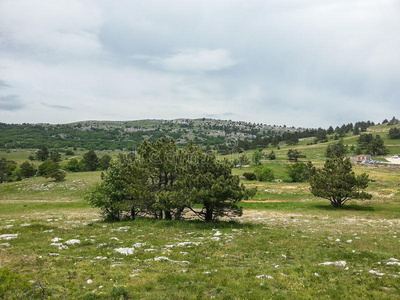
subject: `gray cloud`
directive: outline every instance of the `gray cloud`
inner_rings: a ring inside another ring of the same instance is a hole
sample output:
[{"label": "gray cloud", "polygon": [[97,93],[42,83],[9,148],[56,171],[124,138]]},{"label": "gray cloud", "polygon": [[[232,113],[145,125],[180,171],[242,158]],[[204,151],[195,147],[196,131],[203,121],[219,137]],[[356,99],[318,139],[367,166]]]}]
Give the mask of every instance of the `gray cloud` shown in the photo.
[{"label": "gray cloud", "polygon": [[188,49],[184,50],[180,50],[173,54],[166,57],[156,57],[144,55],[137,55],[132,57],[135,59],[141,59],[146,60],[153,65],[158,66],[166,70],[180,72],[197,72],[216,71],[231,67],[237,63],[230,55],[229,51],[222,49],[208,50],[210,49]]},{"label": "gray cloud", "polygon": [[0,89],[2,89],[10,87],[10,85],[5,82],[6,81],[0,80]]},{"label": "gray cloud", "polygon": [[8,95],[6,96],[0,96],[0,110],[9,111],[21,110],[22,109],[26,107],[26,104],[16,95]]},{"label": "gray cloud", "polygon": [[61,105],[48,104],[48,103],[41,102],[41,104],[47,107],[56,109],[67,110],[71,110],[72,108],[67,106]]},{"label": "gray cloud", "polygon": [[[18,1],[0,1],[0,34],[3,40],[0,56],[0,78],[6,78],[13,86],[4,86],[7,82],[0,81],[0,87],[29,100],[29,107],[16,115],[5,115],[2,119],[15,122],[68,122],[83,119],[127,119],[193,117],[211,116],[281,125],[314,127],[335,125],[369,119],[378,123],[400,109],[400,37],[397,33],[400,26],[398,1],[293,0],[251,1],[228,0],[214,1],[159,0],[137,1],[39,1],[22,0]],[[69,107],[74,107],[74,115],[65,113]],[[38,114],[41,109],[50,112]]]}]

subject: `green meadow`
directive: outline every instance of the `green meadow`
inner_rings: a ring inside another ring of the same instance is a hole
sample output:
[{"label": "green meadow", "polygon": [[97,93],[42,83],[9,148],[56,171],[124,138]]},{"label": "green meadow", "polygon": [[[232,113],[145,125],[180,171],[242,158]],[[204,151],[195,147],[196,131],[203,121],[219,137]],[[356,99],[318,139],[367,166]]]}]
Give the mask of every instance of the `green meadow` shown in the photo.
[{"label": "green meadow", "polygon": [[[327,200],[315,198],[310,192],[308,183],[291,183],[286,172],[288,148],[297,149],[307,156],[302,161],[311,160],[316,166],[323,166],[326,145],[336,142],[332,138],[327,143],[308,145],[309,141],[301,141],[298,145],[264,149],[265,154],[274,149],[278,161],[261,161],[274,170],[276,181],[270,182],[242,181],[249,187],[257,186],[258,192],[253,198],[242,202],[243,216],[214,223],[206,223],[191,219],[190,213],[184,221],[160,221],[149,218],[126,222],[106,222],[102,220],[98,210],[90,207],[83,198],[90,187],[99,180],[101,172],[68,173],[65,181],[57,182],[39,177],[0,184],[0,299],[400,299],[400,171],[398,167],[380,167],[372,165],[355,165],[355,173],[367,172],[373,181],[366,190],[373,195],[371,201],[351,200],[341,209],[333,209]],[[400,141],[385,139],[386,126],[375,126],[369,130],[382,135],[391,155],[400,154]],[[0,156],[20,162],[24,162],[31,153],[11,150],[9,154],[1,151]],[[255,166],[232,169],[235,175],[254,170]],[[356,144],[356,138],[350,135],[342,139],[349,147]],[[245,154],[251,156],[251,150]]]}]

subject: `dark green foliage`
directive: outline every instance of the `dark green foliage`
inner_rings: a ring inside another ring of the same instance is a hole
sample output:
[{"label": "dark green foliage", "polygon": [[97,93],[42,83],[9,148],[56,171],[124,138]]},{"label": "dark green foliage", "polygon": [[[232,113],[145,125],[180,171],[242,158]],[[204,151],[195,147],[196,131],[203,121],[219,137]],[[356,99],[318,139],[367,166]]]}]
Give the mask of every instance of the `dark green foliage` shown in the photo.
[{"label": "dark green foliage", "polygon": [[330,201],[333,207],[340,208],[349,200],[354,199],[369,199],[373,196],[363,191],[368,185],[369,179],[367,174],[356,175],[352,170],[352,166],[350,160],[347,158],[339,158],[327,159],[322,169],[317,169],[314,174],[310,179],[311,192],[314,196],[326,199]]},{"label": "dark green foliage", "polygon": [[20,165],[21,173],[22,178],[27,178],[35,176],[35,175],[37,171],[37,167],[33,164],[32,164],[27,161],[26,161]]},{"label": "dark green foliage", "polygon": [[298,162],[298,159],[301,158],[305,158],[306,156],[301,154],[301,151],[294,149],[296,150],[290,149],[289,149],[287,153],[287,156],[290,161]]},{"label": "dark green foliage", "polygon": [[254,172],[258,181],[264,181],[269,182],[275,179],[274,173],[273,169],[270,168],[266,166],[259,166]]},{"label": "dark green foliage", "polygon": [[77,172],[82,171],[82,164],[75,158],[70,158],[64,168],[66,170],[72,172]]},{"label": "dark green foliage", "polygon": [[1,158],[0,161],[0,183],[2,183],[8,181],[21,180],[20,169],[17,170],[17,163],[13,161],[6,160],[5,158]]},{"label": "dark green foliage", "polygon": [[238,161],[239,166],[242,167],[244,165],[248,165],[250,163],[250,159],[244,154],[243,154],[239,156]]},{"label": "dark green foliage", "polygon": [[114,286],[110,292],[110,297],[113,299],[127,299],[129,298],[129,294],[127,290],[124,286]]},{"label": "dark green foliage", "polygon": [[400,139],[400,129],[395,127],[394,127],[389,130],[388,137],[391,139]]},{"label": "dark green foliage", "polygon": [[321,128],[318,128],[317,132],[316,130],[315,138],[315,142],[326,142],[327,140],[327,131]]},{"label": "dark green foliage", "polygon": [[276,160],[276,156],[274,151],[272,149],[271,151],[268,155],[267,158],[270,160]]},{"label": "dark green foliage", "polygon": [[346,148],[343,143],[344,142],[340,141],[334,144],[328,145],[326,151],[325,156],[329,158],[342,157],[347,153]]},{"label": "dark green foliage", "polygon": [[[125,218],[133,219],[137,216],[150,214],[159,219],[180,219],[185,208],[191,209],[198,217],[207,221],[213,221],[224,215],[237,215],[242,212],[236,203],[242,199],[253,195],[255,191],[246,189],[239,181],[239,177],[231,174],[232,164],[226,160],[220,161],[214,155],[205,153],[199,148],[190,144],[184,149],[178,148],[173,139],[163,138],[153,143],[144,141],[139,148],[137,158],[133,155],[120,155],[103,176],[101,182],[97,184],[87,196],[89,203],[93,206],[101,208],[106,218],[118,220]],[[201,210],[195,210],[191,208],[195,204],[201,205]]]},{"label": "dark green foliage", "polygon": [[262,152],[258,150],[255,150],[252,154],[252,162],[256,165],[260,165],[261,163],[262,156]]},{"label": "dark green foliage", "polygon": [[388,126],[393,125],[399,124],[399,120],[394,117],[387,123]]},{"label": "dark green foliage", "polygon": [[61,154],[57,151],[51,151],[49,157],[49,159],[53,161],[54,162],[59,162],[63,159],[61,159]]},{"label": "dark green foliage", "polygon": [[244,175],[242,176],[244,176],[246,180],[256,180],[257,178],[255,173],[253,172],[246,172],[242,174]]},{"label": "dark green foliage", "polygon": [[152,203],[152,194],[150,189],[147,184],[149,181],[149,173],[140,164],[133,155],[123,155],[121,154],[115,162],[113,162],[107,172],[102,177],[102,181],[96,184],[87,196],[87,199],[93,207],[101,208],[105,219],[113,220],[130,219],[135,219],[137,215],[150,210]]},{"label": "dark green foliage", "polygon": [[46,178],[52,178],[56,181],[63,181],[66,176],[66,175],[65,171],[60,168],[59,164],[49,159],[40,165],[39,164],[37,175],[42,176]]},{"label": "dark green foliage", "polygon": [[182,185],[184,194],[188,195],[189,204],[202,204],[202,211],[192,210],[196,215],[207,222],[214,221],[223,216],[228,216],[241,215],[242,211],[237,205],[240,200],[248,198],[255,194],[255,189],[250,190],[246,189],[244,185],[240,183],[239,176],[232,175],[231,171],[232,167],[231,163],[227,160],[218,160],[215,156],[204,153],[199,148],[194,148],[189,145],[186,150],[189,160],[183,164],[183,172],[179,178],[178,188]]},{"label": "dark green foliage", "polygon": [[70,156],[72,156],[76,154],[71,150],[66,150],[65,153],[65,155]]},{"label": "dark green foliage", "polygon": [[100,160],[99,161],[99,167],[101,170],[105,170],[109,168],[110,166],[111,161],[112,159],[110,155],[106,154],[107,155],[102,156]]},{"label": "dark green foliage", "polygon": [[1,158],[0,161],[0,183],[7,181],[8,173],[8,167],[7,169],[8,164],[6,159],[5,158]]},{"label": "dark green foliage", "polygon": [[375,155],[384,155],[388,153],[388,151],[385,145],[383,140],[380,135],[376,135],[375,137],[371,134],[362,134],[358,139],[358,144],[361,149],[366,149],[366,153],[368,154]]},{"label": "dark green foliage", "polygon": [[42,146],[36,151],[35,155],[37,160],[39,161],[43,161],[47,160],[47,159],[49,156],[49,151],[47,147],[46,146]]},{"label": "dark green foliage", "polygon": [[90,150],[90,151],[84,154],[83,157],[83,163],[85,170],[90,171],[95,171],[99,166],[99,159],[97,155],[94,150]]},{"label": "dark green foliage", "polygon": [[303,182],[308,180],[308,172],[306,164],[299,162],[300,163],[290,164],[286,166],[288,175],[291,179],[292,182]]}]

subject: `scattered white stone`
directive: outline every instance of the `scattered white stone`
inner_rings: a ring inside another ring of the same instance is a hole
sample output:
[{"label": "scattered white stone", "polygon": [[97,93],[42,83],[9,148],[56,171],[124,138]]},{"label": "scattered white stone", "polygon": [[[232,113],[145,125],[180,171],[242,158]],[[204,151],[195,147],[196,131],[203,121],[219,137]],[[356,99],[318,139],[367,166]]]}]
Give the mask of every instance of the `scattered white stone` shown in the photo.
[{"label": "scattered white stone", "polygon": [[345,241],[348,243],[352,243],[352,240],[351,239],[349,240]]},{"label": "scattered white stone", "polygon": [[220,238],[218,237],[212,237],[211,240],[216,241],[220,241]]},{"label": "scattered white stone", "polygon": [[79,244],[82,242],[80,240],[76,239],[72,239],[65,242],[65,243],[69,245]]},{"label": "scattered white stone", "polygon": [[64,249],[68,249],[68,246],[64,245],[61,243],[51,243],[50,245],[58,247],[58,249],[62,250]]},{"label": "scattered white stone", "polygon": [[384,273],[380,273],[373,270],[370,270],[369,273],[377,276],[383,276],[386,274]]},{"label": "scattered white stone", "polygon": [[132,255],[134,251],[134,248],[118,248],[114,249],[114,251],[115,252],[126,255]]},{"label": "scattered white stone", "polygon": [[319,277],[321,276],[317,273],[314,273],[314,276]]},{"label": "scattered white stone", "polygon": [[211,272],[209,271],[204,271],[203,274],[211,274]]},{"label": "scattered white stone", "polygon": [[400,266],[400,262],[392,261],[385,263],[388,265],[393,265]]},{"label": "scattered white stone", "polygon": [[146,245],[146,243],[136,243],[132,246],[135,248],[137,248],[142,247]]},{"label": "scattered white stone", "polygon": [[120,227],[117,229],[115,230],[122,231],[126,231],[131,227],[128,226],[124,226],[126,227]]},{"label": "scattered white stone", "polygon": [[102,243],[98,245],[97,248],[103,247],[107,245],[106,243]]},{"label": "scattered white stone", "polygon": [[218,231],[213,235],[216,236],[222,236],[223,234],[219,231]]},{"label": "scattered white stone", "polygon": [[14,227],[14,225],[7,225],[2,228],[7,229]]},{"label": "scattered white stone", "polygon": [[340,239],[336,239],[335,242],[340,242],[341,240]]},{"label": "scattered white stone", "polygon": [[326,262],[318,264],[320,265],[327,265],[342,266],[342,267],[346,266],[347,262],[346,264],[346,261],[337,261],[335,262]]},{"label": "scattered white stone", "polygon": [[257,275],[256,278],[262,278],[273,279],[273,277],[272,276],[261,274],[263,275]]},{"label": "scattered white stone", "polygon": [[22,227],[26,227],[32,225],[28,223],[25,223],[20,225]]},{"label": "scattered white stone", "polygon": [[188,271],[185,269],[178,271],[181,273],[186,273]]},{"label": "scattered white stone", "polygon": [[101,289],[104,287],[102,286],[97,287],[100,289]]},{"label": "scattered white stone", "polygon": [[12,246],[8,243],[1,243],[0,246],[8,247]]},{"label": "scattered white stone", "polygon": [[156,257],[153,259],[149,259],[145,261],[153,261],[151,260],[158,261],[168,261],[174,263],[179,263],[190,264],[190,262],[188,261],[175,261],[168,258],[169,257],[159,256],[161,257]]},{"label": "scattered white stone", "polygon": [[46,230],[42,232],[46,233],[52,233],[54,231],[52,230]]},{"label": "scattered white stone", "polygon": [[118,241],[120,240],[116,237],[111,237],[110,240],[114,240]]},{"label": "scattered white stone", "polygon": [[156,251],[156,249],[150,248],[148,249],[144,249],[144,252],[152,252]]},{"label": "scattered white stone", "polygon": [[93,280],[91,279],[89,279],[85,282],[88,284],[92,284],[93,282]]},{"label": "scattered white stone", "polygon": [[57,253],[49,253],[50,256],[58,256],[61,254]]},{"label": "scattered white stone", "polygon": [[52,239],[52,240],[50,241],[54,243],[59,242],[64,240],[61,238],[56,237]]},{"label": "scattered white stone", "polygon": [[177,247],[181,247],[195,245],[197,246],[201,244],[201,242],[181,242],[176,244]]},{"label": "scattered white stone", "polygon": [[[280,255],[284,258],[286,258],[288,257],[284,254]],[[265,252],[268,253],[270,252]]]},{"label": "scattered white stone", "polygon": [[18,234],[2,234],[4,235],[0,235],[0,240],[9,240],[16,239],[18,236]]},{"label": "scattered white stone", "polygon": [[395,258],[389,258],[388,261],[397,262],[399,262],[400,260]]},{"label": "scattered white stone", "polygon": [[102,260],[107,260],[107,257],[98,256],[93,259]]}]

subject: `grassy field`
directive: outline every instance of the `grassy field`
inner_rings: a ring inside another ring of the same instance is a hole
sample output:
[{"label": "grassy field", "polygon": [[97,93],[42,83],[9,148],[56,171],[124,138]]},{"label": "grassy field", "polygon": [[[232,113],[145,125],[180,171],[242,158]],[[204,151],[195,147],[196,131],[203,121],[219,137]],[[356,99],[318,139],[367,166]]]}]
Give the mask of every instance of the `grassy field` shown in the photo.
[{"label": "grassy field", "polygon": [[[373,180],[367,189],[374,197],[367,201],[349,201],[343,209],[333,209],[326,200],[312,197],[307,183],[291,183],[285,172],[285,155],[289,147],[284,147],[275,151],[279,158],[277,163],[267,162],[281,182],[268,182],[242,181],[249,186],[257,186],[259,192],[249,201],[243,201],[244,215],[233,220],[208,224],[192,220],[170,221],[158,221],[146,218],[128,222],[111,223],[102,221],[98,210],[89,207],[84,198],[87,189],[100,178],[100,172],[68,173],[65,181],[57,183],[40,177],[0,185],[0,299],[400,299],[400,172],[396,169],[368,166],[355,166],[356,173],[367,172]],[[323,163],[326,144],[310,145],[303,144],[297,147],[318,165]],[[238,175],[255,168],[251,167],[233,170]]]}]

